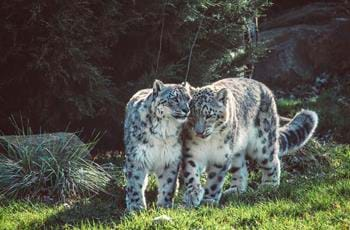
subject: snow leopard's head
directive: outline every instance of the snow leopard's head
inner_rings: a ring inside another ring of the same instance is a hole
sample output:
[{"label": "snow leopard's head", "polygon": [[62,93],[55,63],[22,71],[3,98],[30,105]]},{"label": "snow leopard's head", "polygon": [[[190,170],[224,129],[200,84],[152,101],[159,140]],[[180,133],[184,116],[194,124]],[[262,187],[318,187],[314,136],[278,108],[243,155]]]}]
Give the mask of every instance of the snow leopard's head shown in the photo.
[{"label": "snow leopard's head", "polygon": [[159,80],[155,80],[153,84],[152,100],[153,108],[154,112],[159,119],[168,118],[175,119],[180,122],[185,122],[190,112],[189,107],[189,102],[191,98],[190,93],[191,87],[188,83],[182,84],[165,84]]},{"label": "snow leopard's head", "polygon": [[221,126],[226,122],[227,118],[227,111],[226,107],[228,96],[228,92],[225,88],[218,90],[214,89],[210,87],[204,87],[196,90],[193,94],[192,99],[190,103],[190,111],[189,123],[196,135],[202,138],[206,138],[210,136],[217,128]]}]

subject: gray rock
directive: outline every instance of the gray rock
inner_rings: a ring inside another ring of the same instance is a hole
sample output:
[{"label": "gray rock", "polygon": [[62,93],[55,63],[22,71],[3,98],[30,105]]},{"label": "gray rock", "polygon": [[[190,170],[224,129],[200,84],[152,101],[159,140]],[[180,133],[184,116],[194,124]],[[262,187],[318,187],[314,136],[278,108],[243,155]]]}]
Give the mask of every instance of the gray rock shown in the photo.
[{"label": "gray rock", "polygon": [[327,3],[313,3],[300,8],[291,10],[279,16],[269,19],[260,26],[261,31],[259,37],[260,41],[264,43],[268,51],[265,57],[256,64],[254,78],[267,84],[288,89],[303,83],[310,83],[315,82],[316,77],[323,73],[342,74],[347,71],[350,71],[350,55],[348,55],[350,48],[350,16],[346,8],[345,4]]},{"label": "gray rock", "polygon": [[167,222],[172,222],[172,218],[166,215],[160,215],[162,216],[155,217],[152,221],[155,223],[159,224]]}]

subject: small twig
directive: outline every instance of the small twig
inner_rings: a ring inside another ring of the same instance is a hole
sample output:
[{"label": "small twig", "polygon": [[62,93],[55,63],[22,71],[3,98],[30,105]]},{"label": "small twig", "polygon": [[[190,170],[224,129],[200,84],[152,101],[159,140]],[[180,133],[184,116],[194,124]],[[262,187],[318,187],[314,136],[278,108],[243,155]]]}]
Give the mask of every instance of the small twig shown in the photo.
[{"label": "small twig", "polygon": [[259,20],[257,19],[259,19],[256,15],[255,20],[255,24],[256,28],[255,26],[256,32],[255,30],[256,35],[255,40],[255,46],[259,45],[258,44],[259,38]]},{"label": "small twig", "polygon": [[204,17],[203,18],[203,15],[201,19],[196,33],[191,47],[188,61],[186,74],[185,77],[184,82],[187,82],[188,76],[189,74],[191,61],[193,49],[195,45],[198,38],[199,33],[201,28]]},{"label": "small twig", "polygon": [[157,73],[159,65],[160,59],[162,48],[162,43],[164,30],[165,16],[164,17],[165,9],[165,4],[163,5],[162,14],[161,31],[160,35],[159,46],[157,57],[156,68],[155,72]]},{"label": "small twig", "polygon": [[[253,19],[249,19],[245,21],[245,25],[246,31],[243,36],[243,42],[246,50],[248,48],[250,49],[254,47],[255,48],[257,48],[258,44],[258,17],[254,17]],[[250,62],[246,64],[246,68],[247,67],[244,72],[244,76],[250,78],[250,80],[253,76],[255,67],[254,65],[254,61],[250,58],[249,61]]]}]

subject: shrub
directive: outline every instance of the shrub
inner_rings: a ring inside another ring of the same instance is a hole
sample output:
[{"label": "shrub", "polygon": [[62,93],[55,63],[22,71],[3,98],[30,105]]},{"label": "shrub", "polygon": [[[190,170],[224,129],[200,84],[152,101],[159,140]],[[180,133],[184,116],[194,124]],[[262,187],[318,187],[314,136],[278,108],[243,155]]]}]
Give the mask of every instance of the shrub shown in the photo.
[{"label": "shrub", "polygon": [[42,136],[35,135],[36,144],[29,144],[21,140],[33,137],[29,135],[17,136],[11,140],[3,136],[1,142],[4,152],[0,156],[0,193],[7,198],[32,198],[47,199],[55,201],[64,201],[94,194],[99,192],[103,192],[105,187],[109,182],[111,178],[109,174],[100,166],[87,158],[88,154],[95,144],[95,141],[88,144],[80,144],[76,142],[74,134],[66,135],[57,134],[60,139],[54,142],[48,142],[46,134],[39,134]]}]

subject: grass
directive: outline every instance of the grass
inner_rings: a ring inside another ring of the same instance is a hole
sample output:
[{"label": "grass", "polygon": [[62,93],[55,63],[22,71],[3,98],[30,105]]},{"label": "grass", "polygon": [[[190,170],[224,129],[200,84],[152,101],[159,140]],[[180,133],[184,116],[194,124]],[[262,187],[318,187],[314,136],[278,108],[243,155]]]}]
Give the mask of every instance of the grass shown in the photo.
[{"label": "grass", "polygon": [[[101,196],[82,200],[72,205],[51,205],[40,203],[33,203],[29,201],[9,201],[1,203],[0,214],[0,229],[29,229],[52,228],[97,229],[115,228],[120,229],[248,229],[260,228],[258,229],[350,229],[350,146],[346,145],[318,146],[311,143],[304,151],[296,154],[312,153],[318,160],[321,156],[328,159],[317,168],[310,162],[310,167],[306,167],[296,173],[289,170],[283,170],[282,183],[278,189],[261,191],[252,189],[244,195],[238,196],[225,197],[219,207],[203,206],[197,209],[183,209],[178,197],[176,203],[176,208],[170,209],[158,209],[153,207],[155,198],[154,185],[149,189],[148,198],[153,202],[148,210],[136,214],[124,215],[124,195],[121,189],[113,192],[117,196]],[[171,221],[157,222],[153,218],[163,215],[171,217]],[[290,159],[284,159],[285,163]]]}]

